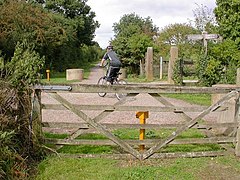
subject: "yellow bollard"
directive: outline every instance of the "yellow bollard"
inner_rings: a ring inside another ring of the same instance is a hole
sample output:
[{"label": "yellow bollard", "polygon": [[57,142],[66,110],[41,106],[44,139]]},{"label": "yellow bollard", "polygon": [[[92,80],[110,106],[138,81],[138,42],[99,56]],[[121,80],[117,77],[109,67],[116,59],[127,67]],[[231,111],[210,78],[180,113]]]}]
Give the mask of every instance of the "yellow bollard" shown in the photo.
[{"label": "yellow bollard", "polygon": [[50,70],[47,69],[46,71],[47,75],[47,80],[50,81]]},{"label": "yellow bollard", "polygon": [[[146,122],[146,118],[150,117],[149,116],[149,115],[148,111],[143,111],[145,112],[137,112],[136,114],[136,118],[139,118],[140,122],[140,124],[145,124]],[[140,129],[139,140],[144,140],[145,136],[145,129]],[[145,147],[145,145],[139,145],[139,149],[140,151],[144,151]]]}]

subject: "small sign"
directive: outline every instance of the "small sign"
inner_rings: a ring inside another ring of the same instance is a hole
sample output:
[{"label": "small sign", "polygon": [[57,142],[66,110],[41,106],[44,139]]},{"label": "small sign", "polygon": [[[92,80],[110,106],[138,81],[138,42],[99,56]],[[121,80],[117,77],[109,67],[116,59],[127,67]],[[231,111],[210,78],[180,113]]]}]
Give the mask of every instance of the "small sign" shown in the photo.
[{"label": "small sign", "polygon": [[217,34],[204,34],[204,38],[207,39],[218,39],[220,36]]},{"label": "small sign", "polygon": [[187,38],[189,40],[202,40],[203,39],[203,35],[197,34],[190,34],[192,35],[188,35]]},{"label": "small sign", "polygon": [[195,40],[210,39],[219,39],[220,37],[220,35],[216,34],[191,34],[187,36],[187,39],[190,40]]}]

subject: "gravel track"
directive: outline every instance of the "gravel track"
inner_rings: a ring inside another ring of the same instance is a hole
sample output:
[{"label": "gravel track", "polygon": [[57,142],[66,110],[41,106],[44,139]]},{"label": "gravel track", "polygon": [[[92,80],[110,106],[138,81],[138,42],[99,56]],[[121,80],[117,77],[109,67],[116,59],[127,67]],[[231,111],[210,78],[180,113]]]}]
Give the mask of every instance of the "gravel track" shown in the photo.
[{"label": "gravel track", "polygon": [[[118,102],[118,101],[114,94],[110,93],[103,98],[94,93],[59,93],[61,96],[73,104],[86,105],[112,105]],[[71,122],[75,123],[81,121],[79,122],[84,122],[83,120],[73,113],[67,110],[43,110],[42,114],[43,122]],[[174,113],[166,112],[162,113],[158,112],[149,112],[149,118],[147,119],[147,123],[158,124],[182,123],[184,121],[179,113]],[[102,120],[101,123],[117,123],[135,124],[139,123],[139,119],[136,118],[136,112],[124,112],[114,111]],[[140,94],[135,97],[130,99],[122,106],[135,106],[133,105],[142,106],[165,106],[148,94]],[[96,84],[99,78],[104,75],[104,69],[95,67],[92,70],[88,79],[78,82],[81,84]],[[170,98],[165,98],[175,106],[181,106],[190,107],[194,105],[188,103],[181,100],[174,99]],[[42,103],[47,104],[59,104],[56,100],[52,99],[46,92],[42,92]],[[102,112],[100,111],[82,111],[85,113],[91,118],[95,117]],[[212,115],[210,116],[206,116],[205,120],[209,121],[213,121],[217,115]],[[187,115],[193,118],[199,114],[197,113],[187,113]]]}]

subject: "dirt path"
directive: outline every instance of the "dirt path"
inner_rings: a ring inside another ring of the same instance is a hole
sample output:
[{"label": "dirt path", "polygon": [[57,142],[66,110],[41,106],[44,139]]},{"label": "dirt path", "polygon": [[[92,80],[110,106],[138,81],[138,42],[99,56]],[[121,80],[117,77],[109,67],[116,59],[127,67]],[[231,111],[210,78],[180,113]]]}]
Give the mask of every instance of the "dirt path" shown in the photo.
[{"label": "dirt path", "polygon": [[[98,94],[92,93],[59,93],[60,95],[73,104],[86,105],[112,105],[119,101],[118,100],[113,93],[108,94],[103,98],[99,97]],[[43,110],[43,121],[46,122],[80,122],[78,121],[84,122],[83,120],[71,112],[63,110]],[[155,112],[149,112],[149,118],[147,119],[147,123],[160,124],[178,123],[182,123],[184,120],[180,117],[179,113],[163,112],[165,113]],[[127,111],[119,112],[115,111],[106,117],[100,122],[105,123],[139,123],[139,119],[136,118],[136,112],[131,112]],[[126,106],[135,106],[133,105],[142,106],[165,106],[148,94],[140,94],[123,104]],[[104,75],[104,69],[96,67],[92,69],[92,70],[88,79],[84,79],[80,84],[96,84],[99,78]],[[50,97],[48,94],[43,92],[42,95],[42,102],[48,104],[58,104],[58,102]],[[183,101],[169,98],[165,98],[169,101],[176,106],[183,106],[188,107],[192,106],[192,105]],[[100,111],[82,111],[85,113],[91,118],[95,117],[102,112]],[[193,118],[199,114],[197,113],[187,113],[187,115]],[[211,116],[207,116],[206,119],[211,120],[215,118]]]}]

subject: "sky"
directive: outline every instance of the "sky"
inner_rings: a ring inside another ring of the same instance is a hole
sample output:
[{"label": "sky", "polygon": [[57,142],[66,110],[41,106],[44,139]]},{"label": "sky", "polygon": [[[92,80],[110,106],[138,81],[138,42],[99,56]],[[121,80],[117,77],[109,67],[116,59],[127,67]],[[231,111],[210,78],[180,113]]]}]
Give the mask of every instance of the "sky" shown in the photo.
[{"label": "sky", "polygon": [[194,9],[198,8],[198,5],[202,5],[206,6],[210,9],[214,9],[216,7],[215,0],[88,0],[87,3],[90,6],[92,11],[96,13],[95,20],[100,23],[100,27],[96,30],[95,35],[94,41],[98,42],[101,48],[106,48],[112,38],[114,38],[113,25],[114,23],[118,23],[123,16],[127,14],[134,13],[142,18],[146,18],[149,16],[152,20],[154,25],[156,25],[160,30],[166,26],[171,24],[178,23],[188,23],[189,21],[194,19],[193,12]]}]

